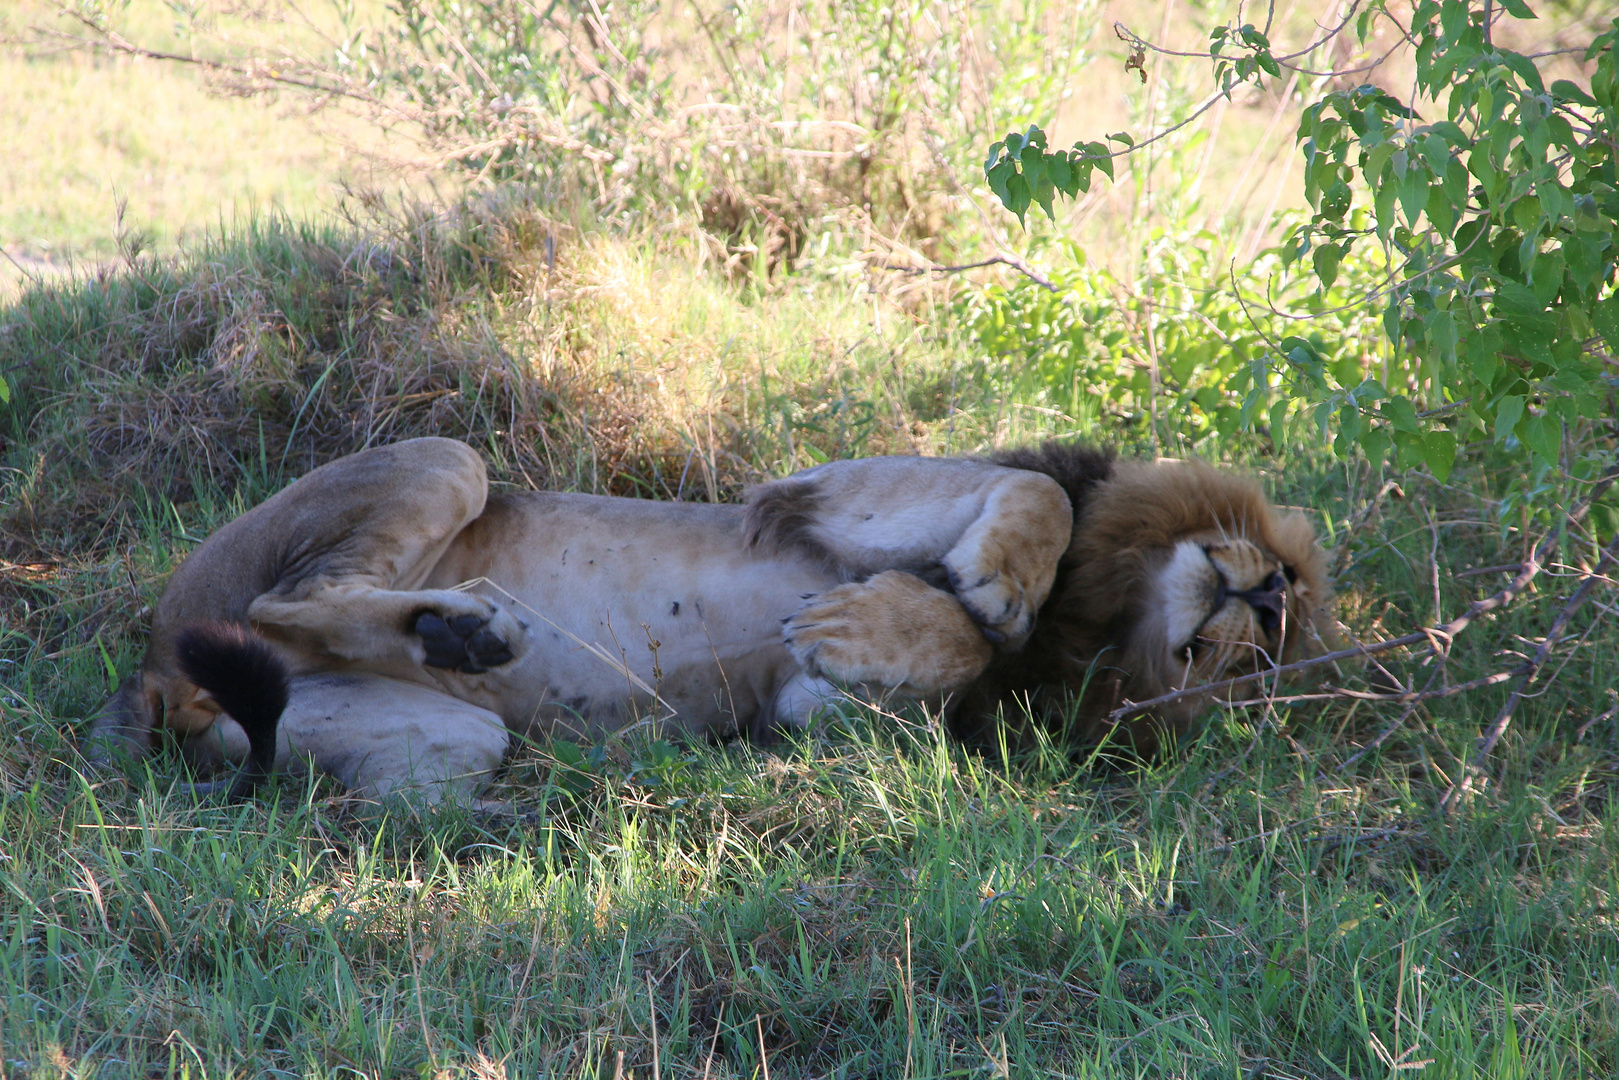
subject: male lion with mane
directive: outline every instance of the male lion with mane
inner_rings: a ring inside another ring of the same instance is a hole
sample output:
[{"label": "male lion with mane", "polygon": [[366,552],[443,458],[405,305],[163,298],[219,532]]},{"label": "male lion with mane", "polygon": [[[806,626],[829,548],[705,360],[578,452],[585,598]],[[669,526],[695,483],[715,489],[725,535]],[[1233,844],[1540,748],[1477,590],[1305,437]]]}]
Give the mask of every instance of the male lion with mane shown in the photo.
[{"label": "male lion with mane", "polygon": [[[201,768],[249,762],[230,790],[243,795],[272,768],[303,760],[362,794],[471,799],[500,765],[514,738],[596,738],[648,717],[693,734],[720,736],[800,727],[843,694],[937,702],[958,735],[985,737],[999,724],[1063,720],[1096,739],[1112,708],[1229,676],[1255,673],[1324,649],[1335,627],[1321,549],[1304,515],[1273,509],[1254,482],[1199,462],[1119,460],[1109,451],[1056,442],[979,459],[896,457],[831,462],[756,488],[742,507],[549,492],[489,493],[484,462],[463,443],[425,437],[360,452],[318,468],[213,534],[175,572],[157,607],[146,660],[90,725],[85,753],[100,762],[120,747],[143,754],[163,735]],[[1193,696],[1123,725],[1126,739],[1149,747],[1162,729],[1182,730],[1205,701]]]}]

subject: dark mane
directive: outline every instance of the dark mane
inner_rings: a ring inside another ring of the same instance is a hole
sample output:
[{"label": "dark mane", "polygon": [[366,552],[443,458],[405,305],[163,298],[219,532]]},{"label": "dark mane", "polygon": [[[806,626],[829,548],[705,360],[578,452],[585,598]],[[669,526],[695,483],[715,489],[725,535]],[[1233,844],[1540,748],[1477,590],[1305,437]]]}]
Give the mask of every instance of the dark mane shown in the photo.
[{"label": "dark mane", "polygon": [[1039,445],[1000,451],[989,456],[988,461],[999,466],[1043,473],[1055,479],[1068,496],[1077,520],[1094,486],[1112,476],[1117,455],[1114,449],[1098,447],[1078,441],[1051,440]]}]

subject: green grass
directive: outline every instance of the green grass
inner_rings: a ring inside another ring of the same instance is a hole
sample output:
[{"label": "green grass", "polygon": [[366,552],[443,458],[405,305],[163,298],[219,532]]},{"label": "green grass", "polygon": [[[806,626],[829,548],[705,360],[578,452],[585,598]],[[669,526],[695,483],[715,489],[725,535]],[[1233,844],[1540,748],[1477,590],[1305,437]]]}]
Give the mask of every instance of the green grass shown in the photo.
[{"label": "green grass", "polygon": [[[115,776],[86,776],[71,747],[74,728],[138,660],[150,605],[191,544],[313,463],[372,441],[428,431],[471,439],[509,482],[704,500],[831,455],[982,447],[1077,430],[1140,444],[1143,430],[1032,405],[951,321],[945,295],[887,299],[825,275],[726,283],[667,238],[585,233],[514,197],[446,215],[381,218],[360,231],[270,219],[176,259],[31,292],[0,316],[0,360],[18,404],[0,415],[0,951],[0,1070],[9,1076],[313,1076],[802,1077],[1596,1077],[1619,1071],[1619,865],[1612,798],[1619,771],[1619,726],[1611,716],[1576,739],[1619,679],[1614,621],[1595,605],[1576,618],[1554,682],[1522,706],[1479,796],[1448,820],[1435,810],[1501,691],[1432,702],[1364,761],[1342,764],[1399,715],[1391,705],[1345,703],[1211,714],[1193,739],[1154,763],[1046,749],[979,756],[947,741],[927,716],[851,705],[800,741],[772,749],[612,740],[600,747],[535,746],[520,755],[494,793],[521,812],[516,821],[366,807],[289,777],[248,807],[197,806],[173,787],[180,767],[167,756]],[[1202,447],[1261,469],[1282,501],[1311,507],[1343,548],[1344,615],[1357,635],[1401,634],[1494,589],[1497,578],[1453,573],[1507,561],[1523,542],[1490,500],[1502,462],[1465,459],[1448,486],[1403,473],[1405,496],[1362,516],[1382,477],[1362,464],[1332,464],[1293,431]],[[1509,666],[1555,611],[1560,585],[1551,577],[1542,596],[1464,634],[1448,660],[1453,681]],[[1396,675],[1427,679],[1415,660],[1393,659]],[[1590,555],[1571,537],[1564,565]]]},{"label": "green grass", "polygon": [[[0,430],[0,1075],[38,1077],[822,1077],[1527,1078],[1619,1075],[1619,718],[1619,638],[1608,592],[1583,610],[1488,764],[1483,790],[1448,818],[1436,810],[1505,688],[1429,702],[1368,755],[1350,760],[1401,716],[1399,707],[1363,700],[1210,712],[1191,739],[1150,763],[1095,748],[976,754],[946,740],[927,715],[852,704],[786,746],[678,745],[641,737],[525,748],[492,792],[515,817],[357,805],[327,784],[284,777],[247,807],[199,806],[176,787],[182,767],[168,754],[108,776],[85,773],[73,735],[139,657],[162,584],[196,541],[316,464],[363,446],[429,432],[466,439],[489,459],[498,483],[665,498],[731,500],[748,484],[832,458],[878,453],[965,453],[1061,434],[1197,452],[1256,469],[1280,501],[1310,509],[1336,548],[1343,618],[1361,639],[1392,637],[1452,615],[1504,579],[1458,572],[1514,561],[1541,527],[1496,502],[1515,461],[1466,452],[1449,481],[1327,458],[1307,421],[1229,439],[1210,432],[1211,410],[1239,399],[1212,375],[1260,330],[1205,296],[1193,226],[1206,223],[1239,250],[1266,235],[1253,202],[1297,199],[1270,161],[1269,97],[1210,113],[1217,146],[1158,159],[1151,214],[1128,178],[1064,222],[1115,270],[1058,300],[1019,284],[958,307],[964,286],[877,271],[864,233],[829,218],[792,274],[734,260],[683,216],[606,226],[593,208],[502,190],[447,208],[352,206],[357,223],[310,217],[338,166],[297,121],[249,102],[198,97],[196,81],[176,69],[8,54],[0,78],[28,106],[2,115],[0,240],[21,255],[113,254],[111,187],[130,197],[125,226],[153,233],[157,252],[10,293],[0,311],[0,370],[16,394]],[[1535,594],[1457,639],[1444,673],[1453,683],[1512,667],[1546,629],[1592,539],[1573,532]],[[1079,71],[1052,125],[1063,141],[1145,126],[1146,98],[1112,55]],[[1167,391],[1142,390],[1144,271],[1151,270]],[[1347,310],[1325,346],[1350,365],[1377,361],[1376,329]],[[1196,46],[1203,9],[1135,29]],[[161,44],[169,8],[136,3],[129,26]],[[1394,653],[1393,674],[1425,686],[1434,662]],[[1203,85],[1201,71],[1167,70],[1166,102]],[[1027,31],[995,7],[982,39]],[[684,23],[681,62],[697,66],[705,39]],[[963,314],[1002,320],[980,339]],[[1298,11],[1285,37],[1311,33]]]}]

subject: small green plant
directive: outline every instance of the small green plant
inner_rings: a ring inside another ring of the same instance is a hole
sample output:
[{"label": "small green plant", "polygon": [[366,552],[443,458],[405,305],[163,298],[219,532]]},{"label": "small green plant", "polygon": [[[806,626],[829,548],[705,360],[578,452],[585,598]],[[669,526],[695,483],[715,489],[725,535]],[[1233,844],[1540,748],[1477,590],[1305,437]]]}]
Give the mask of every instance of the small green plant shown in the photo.
[{"label": "small green plant", "polygon": [[[1280,444],[1300,389],[1289,384],[1292,373],[1271,363],[1281,318],[1246,305],[1228,288],[1220,238],[1206,231],[1158,229],[1150,237],[1140,260],[1140,274],[1151,281],[1151,289],[1131,288],[1104,269],[1086,266],[1084,252],[1070,244],[1074,268],[1051,275],[1052,290],[1028,279],[966,291],[957,300],[956,313],[973,334],[994,381],[1009,398],[1034,406],[1055,409],[1079,422],[1100,420],[1194,443],[1215,432],[1228,437],[1258,425]],[[1273,248],[1246,268],[1246,275],[1273,279],[1275,298],[1322,314],[1300,341],[1314,355],[1332,357],[1327,376],[1353,384],[1387,352],[1375,315],[1353,305],[1358,290],[1372,288],[1378,275],[1369,260],[1354,260],[1333,289],[1318,290]]]}]

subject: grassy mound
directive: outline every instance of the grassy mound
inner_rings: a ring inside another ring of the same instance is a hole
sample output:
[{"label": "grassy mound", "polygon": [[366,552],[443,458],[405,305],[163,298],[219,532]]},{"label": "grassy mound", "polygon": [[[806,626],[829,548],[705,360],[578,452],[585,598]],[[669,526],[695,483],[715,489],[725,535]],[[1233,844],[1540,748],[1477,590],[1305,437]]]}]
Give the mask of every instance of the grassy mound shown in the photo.
[{"label": "grassy mound", "polygon": [[[1067,747],[985,758],[950,744],[927,715],[854,707],[781,748],[679,746],[633,738],[528,748],[499,785],[518,817],[398,816],[289,779],[250,807],[201,807],[172,789],[177,764],[162,757],[127,775],[85,776],[72,752],[72,730],[139,656],[149,610],[170,570],[199,538],[311,466],[363,446],[427,432],[467,439],[505,482],[666,498],[727,500],[749,482],[833,457],[886,452],[960,452],[1089,427],[1007,380],[936,292],[849,281],[832,267],[775,281],[726,279],[669,236],[611,237],[509,196],[444,212],[379,212],[339,229],[272,220],[169,260],[143,259],[27,294],[0,316],[0,364],[18,397],[0,416],[0,949],[0,1071],[37,1076],[1083,1076],[1597,1076],[1619,1071],[1619,850],[1611,796],[1619,770],[1615,625],[1596,605],[1576,616],[1557,674],[1522,706],[1481,795],[1450,819],[1434,810],[1499,701],[1499,689],[1406,706],[1347,699],[1216,712],[1195,739],[1154,763],[1070,758]],[[1488,463],[1465,460],[1446,486],[1407,474],[1401,499],[1365,464],[1332,465],[1276,432],[1276,458],[1258,440],[1203,445],[1263,467],[1281,499],[1314,508],[1337,544],[1347,620],[1363,638],[1408,632],[1492,590],[1505,557]],[[1545,595],[1458,639],[1439,678],[1458,682],[1510,664],[1556,609],[1556,577]],[[1437,670],[1393,657],[1392,674],[1422,686]],[[1572,537],[1560,564],[1588,557]]]}]

